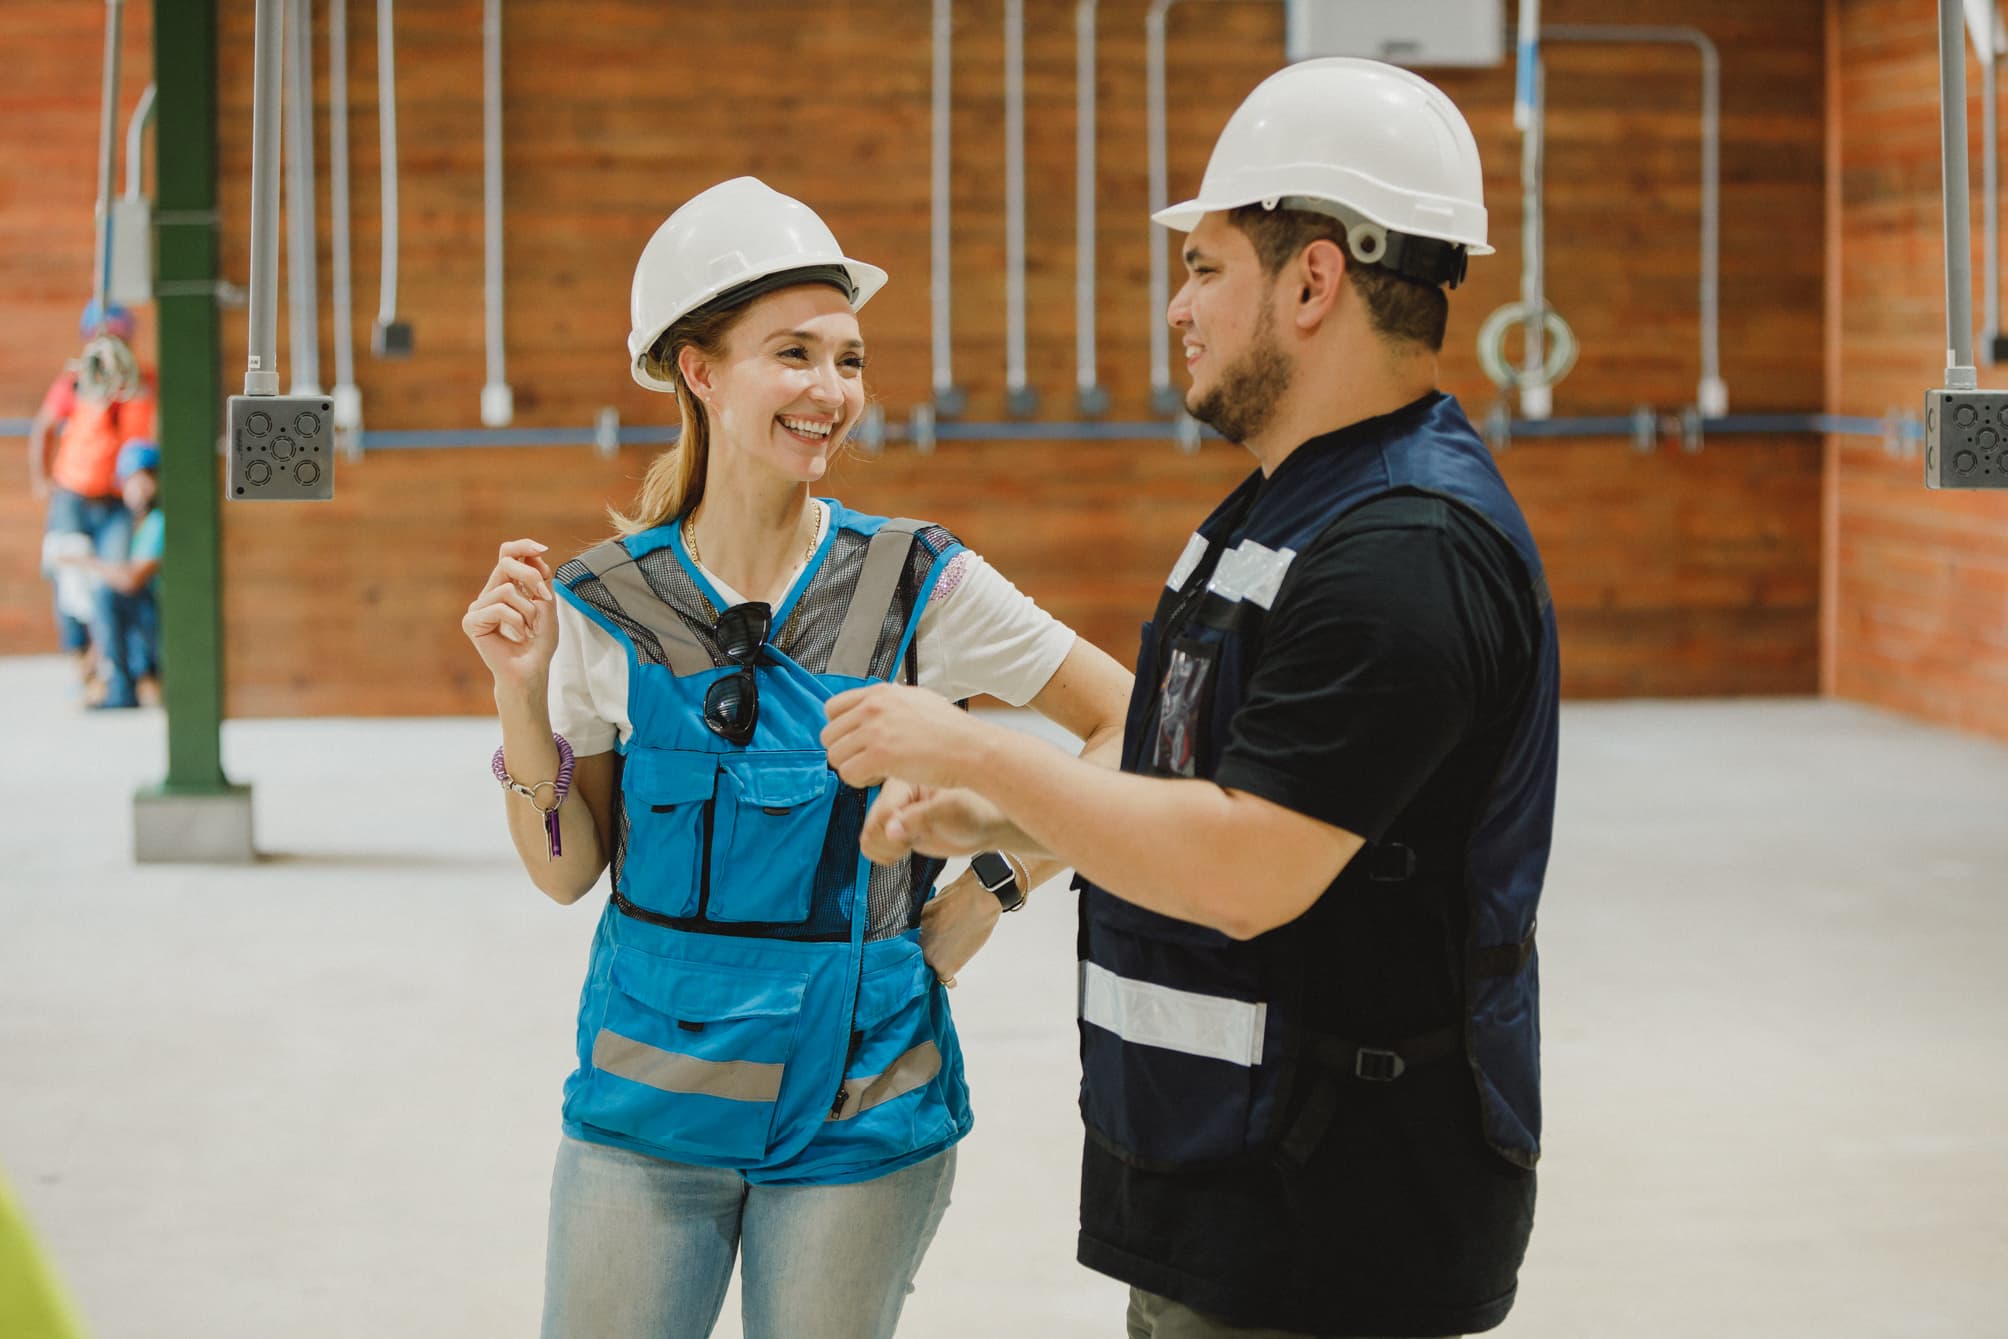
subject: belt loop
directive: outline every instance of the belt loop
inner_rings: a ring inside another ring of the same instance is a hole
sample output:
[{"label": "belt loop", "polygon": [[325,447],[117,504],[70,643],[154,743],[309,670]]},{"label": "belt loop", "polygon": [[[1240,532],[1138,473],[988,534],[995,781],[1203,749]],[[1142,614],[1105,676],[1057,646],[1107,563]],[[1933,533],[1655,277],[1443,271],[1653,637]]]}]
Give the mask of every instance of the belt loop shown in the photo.
[{"label": "belt loop", "polygon": [[1395,1051],[1361,1046],[1355,1053],[1353,1071],[1355,1077],[1368,1082],[1385,1083],[1398,1079],[1405,1073],[1407,1066],[1402,1057]]}]

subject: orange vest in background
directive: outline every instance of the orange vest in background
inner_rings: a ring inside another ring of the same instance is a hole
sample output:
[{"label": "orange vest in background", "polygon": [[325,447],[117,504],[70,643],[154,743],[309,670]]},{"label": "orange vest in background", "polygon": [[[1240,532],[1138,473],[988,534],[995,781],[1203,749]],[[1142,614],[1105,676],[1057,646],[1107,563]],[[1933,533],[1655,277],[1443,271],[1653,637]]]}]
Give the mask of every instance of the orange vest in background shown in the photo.
[{"label": "orange vest in background", "polygon": [[116,460],[120,449],[127,440],[154,437],[155,414],[154,377],[146,373],[140,392],[125,402],[96,402],[77,396],[74,378],[66,373],[52,385],[42,404],[43,415],[63,423],[49,472],[52,483],[79,495],[96,498],[117,496]]}]

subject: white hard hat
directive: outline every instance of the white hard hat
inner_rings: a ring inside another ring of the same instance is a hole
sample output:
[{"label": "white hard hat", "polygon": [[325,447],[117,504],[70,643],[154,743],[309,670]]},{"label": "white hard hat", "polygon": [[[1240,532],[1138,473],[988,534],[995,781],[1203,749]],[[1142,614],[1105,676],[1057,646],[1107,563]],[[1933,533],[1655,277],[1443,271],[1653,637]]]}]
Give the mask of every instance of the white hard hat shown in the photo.
[{"label": "white hard hat", "polygon": [[843,290],[856,311],[882,287],[888,276],[883,269],[846,257],[829,228],[812,209],[749,175],[716,184],[687,201],[662,223],[645,246],[634,273],[631,291],[631,329],[627,340],[632,374],[639,385],[673,392],[675,384],[649,373],[643,365],[648,351],[672,324],[720,297],[737,303],[795,282],[824,282]]},{"label": "white hard hat", "polygon": [[[1460,278],[1464,256],[1490,254],[1478,146],[1462,114],[1440,89],[1406,69],[1365,58],[1333,57],[1297,62],[1267,77],[1237,108],[1216,142],[1197,197],[1155,213],[1154,221],[1179,231],[1191,231],[1206,213],[1256,204],[1331,213],[1354,224],[1359,258],[1436,282],[1448,282],[1452,263]],[[1404,239],[1425,239],[1450,246],[1406,246]]]}]

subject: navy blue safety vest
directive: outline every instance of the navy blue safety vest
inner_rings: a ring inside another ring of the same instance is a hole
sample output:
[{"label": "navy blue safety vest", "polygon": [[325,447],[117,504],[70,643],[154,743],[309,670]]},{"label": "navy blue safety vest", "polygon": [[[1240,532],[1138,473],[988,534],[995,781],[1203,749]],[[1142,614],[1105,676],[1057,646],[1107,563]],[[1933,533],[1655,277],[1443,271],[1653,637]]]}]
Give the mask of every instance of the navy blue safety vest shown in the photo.
[{"label": "navy blue safety vest", "polygon": [[[1402,819],[1360,852],[1310,913],[1248,942],[1146,910],[1083,881],[1081,939],[1082,1107],[1092,1138],[1133,1167],[1168,1172],[1281,1153],[1307,1158],[1350,1082],[1398,1082],[1409,1066],[1461,1057],[1477,1080],[1485,1139],[1508,1162],[1531,1168],[1539,1154],[1538,988],[1532,936],[1552,831],[1557,743],[1557,656],[1553,617],[1534,541],[1487,450],[1453,399],[1439,394],[1349,431],[1344,444],[1308,444],[1269,481],[1254,474],[1202,525],[1173,573],[1155,619],[1146,625],[1126,731],[1124,770],[1151,775],[1213,776],[1259,653],[1265,616],[1287,586],[1290,559],[1346,514],[1372,499],[1403,492],[1441,496],[1478,515],[1510,543],[1526,570],[1525,598],[1539,610],[1543,641],[1498,771],[1483,784],[1462,849],[1409,843]],[[1372,1013],[1354,977],[1455,982],[1460,1015],[1427,1019]],[[1463,943],[1425,917],[1441,906],[1462,906]]]},{"label": "navy blue safety vest", "polygon": [[862,857],[858,837],[872,793],[846,787],[830,768],[819,740],[830,696],[869,683],[912,677],[913,638],[938,573],[962,547],[939,526],[860,515],[831,502],[831,527],[786,602],[776,609],[755,671],[759,712],[751,740],[734,745],[705,726],[702,705],[710,684],[737,671],[712,634],[723,600],[688,556],[676,523],[596,546],[557,571],[562,596],[617,639],[628,654],[630,738],[622,745],[610,899],[596,930],[578,1020],[578,1067],[565,1085],[564,1126],[570,1135],[671,1160],[731,1168],[760,1183],[831,1183],[870,1178],[933,1155],[963,1136],[972,1124],[959,1050],[943,992],[918,948],[918,921],[940,863],[917,859],[882,868]]}]

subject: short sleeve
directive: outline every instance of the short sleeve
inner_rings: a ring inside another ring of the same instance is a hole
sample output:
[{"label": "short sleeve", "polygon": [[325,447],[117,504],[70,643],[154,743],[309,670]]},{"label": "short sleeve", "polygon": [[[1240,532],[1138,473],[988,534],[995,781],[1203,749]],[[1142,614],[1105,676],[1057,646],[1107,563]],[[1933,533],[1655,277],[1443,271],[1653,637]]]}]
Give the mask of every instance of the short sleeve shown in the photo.
[{"label": "short sleeve", "polygon": [[132,561],[161,561],[164,551],[164,512],[157,506],[146,515],[135,529],[128,550],[128,558]]},{"label": "short sleeve", "polygon": [[67,372],[60,376],[50,385],[40,406],[39,415],[52,421],[68,419],[75,412],[75,384],[73,376]]},{"label": "short sleeve", "polygon": [[1074,634],[977,554],[966,550],[945,567],[922,615],[916,638],[918,685],[957,701],[981,694],[992,695],[1014,706],[1024,706],[1041,692],[1073,648]]},{"label": "short sleeve", "polygon": [[1525,639],[1497,554],[1482,547],[1504,543],[1471,530],[1483,522],[1452,518],[1453,504],[1436,498],[1402,497],[1371,504],[1322,536],[1300,556],[1264,625],[1263,641],[1214,778],[1223,786],[1252,793],[1370,840],[1378,840],[1489,709],[1486,700],[1502,677],[1501,662]]},{"label": "short sleeve", "polygon": [[549,672],[549,713],[553,731],[564,736],[577,755],[586,756],[610,751],[633,731],[627,710],[627,654],[611,634],[587,617],[561,593],[558,598],[559,641]]}]

